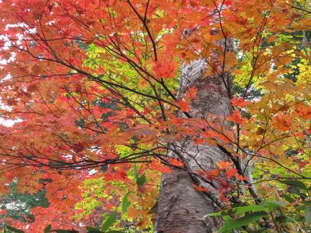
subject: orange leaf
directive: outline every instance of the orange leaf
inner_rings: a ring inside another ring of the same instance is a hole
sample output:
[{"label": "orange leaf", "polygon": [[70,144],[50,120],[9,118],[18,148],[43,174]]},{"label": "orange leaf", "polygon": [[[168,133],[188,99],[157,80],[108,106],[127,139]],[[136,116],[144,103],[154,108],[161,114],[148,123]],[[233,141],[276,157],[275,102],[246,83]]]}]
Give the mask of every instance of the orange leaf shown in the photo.
[{"label": "orange leaf", "polygon": [[238,174],[237,173],[237,169],[233,168],[226,171],[226,177],[228,178],[232,177],[236,177]]},{"label": "orange leaf", "polygon": [[243,107],[247,106],[250,102],[251,101],[246,101],[245,102],[244,97],[238,97],[240,98],[235,98],[231,100],[232,105],[236,107]]},{"label": "orange leaf", "polygon": [[154,71],[158,79],[159,78],[166,78],[171,77],[172,79],[175,75],[175,73],[177,66],[177,62],[174,60],[168,62],[163,60],[155,62],[154,63]]},{"label": "orange leaf", "polygon": [[231,163],[226,161],[221,161],[217,163],[219,169],[226,169],[230,167],[231,165]]},{"label": "orange leaf", "polygon": [[227,120],[230,121],[235,122],[239,124],[243,124],[246,118],[244,118],[241,116],[241,112],[239,111],[233,111],[232,115],[227,117]]},{"label": "orange leaf", "polygon": [[188,102],[186,102],[181,100],[177,102],[178,106],[180,107],[181,111],[188,111],[189,110],[189,106]]},{"label": "orange leaf", "polygon": [[204,188],[202,188],[202,187],[195,184],[193,184],[194,187],[197,191],[202,192],[207,192],[211,190]]},{"label": "orange leaf", "polygon": [[188,89],[188,94],[191,99],[192,99],[196,98],[197,94],[197,88],[192,87]]},{"label": "orange leaf", "polygon": [[170,158],[169,161],[170,164],[177,167],[183,167],[184,165],[183,161],[179,160],[180,159]]}]

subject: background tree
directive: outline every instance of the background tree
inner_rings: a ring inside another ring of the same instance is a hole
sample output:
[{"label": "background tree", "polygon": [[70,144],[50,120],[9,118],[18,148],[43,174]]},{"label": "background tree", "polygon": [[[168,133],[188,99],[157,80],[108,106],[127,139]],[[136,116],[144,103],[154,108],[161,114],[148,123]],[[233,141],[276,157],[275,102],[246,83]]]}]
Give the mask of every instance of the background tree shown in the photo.
[{"label": "background tree", "polygon": [[16,191],[17,181],[10,184],[10,192],[8,195],[1,197],[1,206],[3,217],[8,217],[16,221],[19,220],[25,223],[32,222],[34,221],[34,217],[31,212],[31,209],[38,206],[47,207],[49,204],[45,196],[45,190],[40,190],[34,194],[21,194]]}]

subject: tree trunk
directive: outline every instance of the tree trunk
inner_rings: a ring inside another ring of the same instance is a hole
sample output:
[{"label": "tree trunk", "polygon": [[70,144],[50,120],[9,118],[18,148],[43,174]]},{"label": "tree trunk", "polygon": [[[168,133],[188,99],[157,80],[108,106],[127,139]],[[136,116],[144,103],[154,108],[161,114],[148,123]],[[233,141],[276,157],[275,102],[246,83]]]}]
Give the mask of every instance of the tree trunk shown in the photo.
[{"label": "tree trunk", "polygon": [[[172,173],[163,175],[161,183],[160,192],[157,203],[157,208],[155,224],[155,232],[160,233],[192,233],[215,232],[223,223],[222,218],[208,217],[207,214],[215,212],[218,208],[223,206],[219,194],[215,189],[217,184],[210,184],[192,175],[199,170],[205,171],[217,168],[217,162],[224,161],[228,159],[224,153],[220,151],[218,147],[214,145],[202,144],[195,144],[191,137],[186,137],[182,140],[171,145],[172,150],[170,156],[184,158],[186,170],[176,169],[172,169]],[[202,60],[197,60],[182,68],[182,72],[180,92],[181,96],[191,87],[197,88],[197,97],[192,101],[189,113],[193,119],[207,119],[208,114],[216,115],[221,122],[224,123],[224,117],[230,114],[231,110],[229,95],[230,97],[231,78],[229,73],[225,73],[212,76],[204,77],[206,69],[206,63]],[[199,192],[193,187],[194,182],[202,187],[209,189],[208,193]],[[178,113],[182,117],[183,113]]]}]

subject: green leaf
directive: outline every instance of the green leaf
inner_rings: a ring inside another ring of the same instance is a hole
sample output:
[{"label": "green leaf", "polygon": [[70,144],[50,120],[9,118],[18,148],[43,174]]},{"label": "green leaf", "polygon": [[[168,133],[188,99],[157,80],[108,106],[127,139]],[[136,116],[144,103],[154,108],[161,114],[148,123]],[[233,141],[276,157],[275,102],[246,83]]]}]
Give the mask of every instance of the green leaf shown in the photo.
[{"label": "green leaf", "polygon": [[91,227],[87,227],[84,229],[86,229],[88,233],[100,233],[102,232],[98,229]]},{"label": "green leaf", "polygon": [[244,206],[233,208],[233,212],[236,214],[239,214],[247,212],[260,211],[266,211],[267,209],[266,207],[259,205],[251,205],[247,206]]},{"label": "green leaf", "polygon": [[133,164],[134,170],[134,174],[136,182],[137,182],[138,178],[138,176],[137,169],[135,164]]},{"label": "green leaf", "polygon": [[146,182],[146,177],[147,176],[144,175],[140,176],[137,180],[137,185],[140,186],[144,185]]},{"label": "green leaf", "polygon": [[306,201],[301,202],[305,205],[311,205],[311,200],[309,201],[310,200]]},{"label": "green leaf", "polygon": [[279,180],[279,182],[286,184],[290,186],[292,186],[306,190],[307,190],[307,189],[306,185],[302,182],[297,180]]},{"label": "green leaf", "polygon": [[306,223],[311,224],[311,206],[309,205],[310,206],[306,206],[305,209],[305,219]]},{"label": "green leaf", "polygon": [[271,230],[271,228],[262,228],[252,231],[248,231],[251,233],[260,233],[267,232],[267,230]]},{"label": "green leaf", "polygon": [[138,175],[136,165],[135,164],[133,165],[134,169],[134,174],[136,182],[137,182],[138,178]]},{"label": "green leaf", "polygon": [[49,233],[51,230],[51,224],[49,225],[44,229],[44,233]]},{"label": "green leaf", "polygon": [[105,164],[101,166],[100,170],[103,172],[106,172],[108,169],[109,166],[106,162]]},{"label": "green leaf", "polygon": [[122,213],[126,212],[128,208],[131,204],[128,199],[128,197],[127,199],[128,195],[132,192],[128,192],[124,197],[122,201]]},{"label": "green leaf", "polygon": [[79,47],[85,51],[87,51],[89,47],[86,43],[84,43],[80,40],[76,40],[75,42],[77,43]]},{"label": "green leaf", "polygon": [[224,232],[244,226],[259,220],[263,217],[267,216],[268,214],[267,212],[261,211],[262,212],[257,212],[249,214],[248,214],[245,216],[235,220],[233,220],[219,229],[220,232]]},{"label": "green leaf", "polygon": [[260,205],[250,205],[246,206],[243,206],[235,207],[229,210],[224,210],[219,212],[208,214],[208,216],[226,216],[232,214],[240,214],[248,212],[259,211],[267,211],[267,207]]},{"label": "green leaf", "polygon": [[219,216],[228,215],[228,213],[224,211],[220,211],[222,212],[219,212],[208,214],[208,216]]},{"label": "green leaf", "polygon": [[18,229],[8,225],[6,227],[7,229],[17,233],[24,233],[24,231]]},{"label": "green leaf", "polygon": [[117,212],[113,212],[105,222],[102,227],[101,230],[101,231],[105,232],[112,226],[115,221],[117,217]]},{"label": "green leaf", "polygon": [[300,224],[300,222],[291,217],[287,216],[287,220],[290,222],[292,222],[299,226]]},{"label": "green leaf", "polygon": [[77,231],[71,230],[63,230],[59,229],[57,230],[53,230],[50,232],[63,233],[74,233]]},{"label": "green leaf", "polygon": [[292,203],[296,200],[291,197],[287,195],[283,194],[282,196],[284,199],[290,203]]},{"label": "green leaf", "polygon": [[278,201],[270,200],[263,200],[261,203],[262,206],[266,206],[267,207],[271,210],[275,209],[279,207],[283,207],[286,206],[286,203]]}]

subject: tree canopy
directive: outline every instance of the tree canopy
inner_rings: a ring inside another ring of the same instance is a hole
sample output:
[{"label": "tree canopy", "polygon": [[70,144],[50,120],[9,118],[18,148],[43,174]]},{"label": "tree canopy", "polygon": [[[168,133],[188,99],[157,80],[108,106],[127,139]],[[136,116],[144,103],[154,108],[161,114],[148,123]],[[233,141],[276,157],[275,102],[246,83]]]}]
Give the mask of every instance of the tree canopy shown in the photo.
[{"label": "tree canopy", "polygon": [[[216,195],[217,212],[206,216],[222,217],[222,232],[237,228],[246,232],[258,230],[270,232],[308,232],[311,228],[310,190],[311,120],[311,56],[311,21],[310,0],[160,0],[1,0],[0,5],[0,79],[1,117],[5,120],[15,120],[13,126],[0,125],[0,178],[2,201],[2,224],[37,232],[54,229],[74,229],[82,232],[86,226],[101,229],[103,233],[114,228],[124,232],[151,231],[159,219],[153,217],[162,174],[168,175],[175,171],[187,172],[193,182],[191,187],[212,199]],[[16,221],[7,214],[10,208],[4,204],[11,192],[34,197],[43,193],[45,197],[38,197],[38,205],[29,206],[33,220]],[[224,155],[223,160],[218,160],[206,169],[204,162],[196,158],[184,142],[187,138],[196,146],[212,146]],[[213,102],[199,103],[207,89],[211,93],[223,93],[216,111]],[[195,67],[203,67],[197,74]],[[204,106],[213,110],[205,111]]]}]

